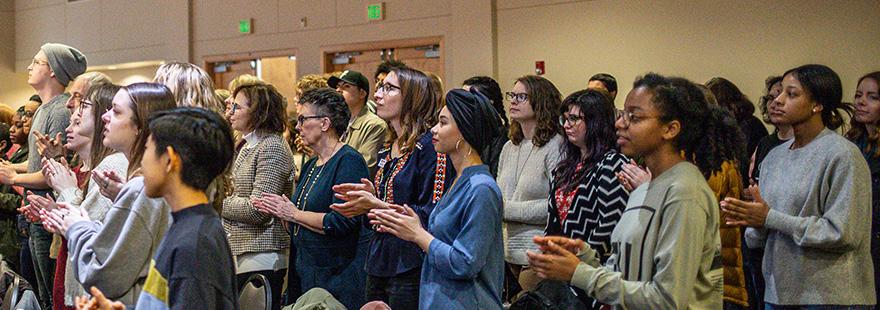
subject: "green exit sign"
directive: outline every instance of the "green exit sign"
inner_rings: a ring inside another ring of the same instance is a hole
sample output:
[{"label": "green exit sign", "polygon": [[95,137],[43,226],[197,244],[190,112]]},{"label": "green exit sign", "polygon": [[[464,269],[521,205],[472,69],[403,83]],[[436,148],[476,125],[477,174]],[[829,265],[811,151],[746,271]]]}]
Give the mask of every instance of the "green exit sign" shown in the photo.
[{"label": "green exit sign", "polygon": [[376,21],[383,20],[384,18],[384,3],[377,3],[379,4],[374,4],[368,5],[367,10],[368,21]]},{"label": "green exit sign", "polygon": [[252,33],[253,29],[252,28],[252,19],[241,19],[239,22],[238,28],[240,33],[244,34],[248,34]]}]

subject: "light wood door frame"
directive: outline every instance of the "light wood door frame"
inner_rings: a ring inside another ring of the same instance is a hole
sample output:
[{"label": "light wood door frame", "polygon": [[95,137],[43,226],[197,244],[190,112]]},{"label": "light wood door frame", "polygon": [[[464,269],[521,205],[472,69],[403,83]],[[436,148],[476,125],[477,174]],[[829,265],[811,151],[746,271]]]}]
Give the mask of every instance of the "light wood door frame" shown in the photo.
[{"label": "light wood door frame", "polygon": [[202,60],[203,68],[210,73],[213,72],[213,63],[250,60],[253,60],[261,58],[291,56],[296,56],[298,51],[295,47],[290,49],[285,49],[261,51],[257,51],[242,53],[236,53],[204,56]]},{"label": "light wood door frame", "polygon": [[377,41],[358,43],[349,43],[345,44],[322,46],[321,53],[322,72],[327,73],[331,73],[333,54],[343,52],[374,50],[378,50],[392,48],[399,48],[416,47],[430,45],[439,45],[440,53],[439,62],[441,63],[440,72],[434,72],[442,78],[445,78],[445,44],[443,36],[434,36],[430,37],[405,39],[401,39],[382,41]]}]

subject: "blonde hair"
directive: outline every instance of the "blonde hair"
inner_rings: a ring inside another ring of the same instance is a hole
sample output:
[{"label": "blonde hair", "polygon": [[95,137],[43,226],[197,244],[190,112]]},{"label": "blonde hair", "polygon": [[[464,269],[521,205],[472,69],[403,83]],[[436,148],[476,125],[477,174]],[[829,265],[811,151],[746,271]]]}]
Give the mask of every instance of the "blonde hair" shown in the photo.
[{"label": "blonde hair", "polygon": [[101,72],[96,71],[87,72],[82,74],[77,77],[74,81],[83,80],[87,82],[90,87],[102,84],[112,84],[111,78],[105,74]]},{"label": "blonde hair", "polygon": [[253,75],[247,74],[242,74],[233,79],[229,84],[227,88],[231,93],[243,86],[258,85],[266,84],[263,80]]},{"label": "blonde hair", "polygon": [[296,85],[298,94],[301,94],[307,91],[312,89],[325,87],[329,87],[327,80],[329,78],[321,75],[311,74],[307,74],[298,79]]},{"label": "blonde hair", "polygon": [[11,106],[1,103],[0,104],[0,123],[4,123],[11,126],[12,124],[12,120],[16,112]]},{"label": "blonde hair", "polygon": [[153,82],[162,84],[169,88],[174,96],[177,107],[189,106],[200,107],[222,114],[224,111],[224,106],[222,102],[214,92],[214,86],[211,77],[202,68],[190,63],[173,62],[161,65],[157,71]]}]

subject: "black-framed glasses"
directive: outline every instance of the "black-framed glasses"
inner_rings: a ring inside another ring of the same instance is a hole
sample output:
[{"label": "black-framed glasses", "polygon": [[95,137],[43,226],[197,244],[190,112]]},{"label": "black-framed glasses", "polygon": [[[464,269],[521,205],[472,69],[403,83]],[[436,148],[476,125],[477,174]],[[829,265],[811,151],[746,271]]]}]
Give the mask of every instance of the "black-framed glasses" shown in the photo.
[{"label": "black-framed glasses", "polygon": [[81,115],[86,108],[86,107],[90,107],[94,106],[94,103],[86,99],[81,99],[79,105],[77,109],[77,113]]},{"label": "black-framed glasses", "polygon": [[379,83],[377,86],[377,90],[380,90],[384,93],[389,93],[396,90],[399,91],[401,88],[398,86],[394,85],[390,83],[382,82],[384,83]]},{"label": "black-framed glasses", "polygon": [[529,97],[528,93],[520,93],[508,92],[506,93],[505,94],[507,99],[513,102],[523,102],[528,101]]},{"label": "black-framed glasses", "polygon": [[298,124],[303,124],[304,121],[310,119],[315,119],[328,117],[329,116],[319,115],[310,115],[312,116],[299,115],[298,117],[297,115],[297,120]]},{"label": "black-framed glasses", "polygon": [[583,119],[584,118],[579,115],[570,115],[566,116],[564,115],[559,117],[559,123],[561,126],[565,126],[567,124],[574,126],[578,125]]}]

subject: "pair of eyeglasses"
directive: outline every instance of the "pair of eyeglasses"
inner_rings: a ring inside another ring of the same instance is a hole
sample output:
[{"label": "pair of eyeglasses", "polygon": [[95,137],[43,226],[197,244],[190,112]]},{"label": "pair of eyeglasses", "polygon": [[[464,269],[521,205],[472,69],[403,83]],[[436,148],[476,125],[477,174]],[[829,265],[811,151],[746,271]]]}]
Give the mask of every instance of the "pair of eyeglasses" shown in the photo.
[{"label": "pair of eyeglasses", "polygon": [[90,101],[86,99],[80,99],[80,101],[79,105],[77,109],[77,113],[80,115],[82,115],[82,114],[86,108],[86,107],[90,107],[94,106],[93,102]]},{"label": "pair of eyeglasses", "polygon": [[33,59],[31,65],[47,65],[50,63],[47,61],[39,60],[37,59]]},{"label": "pair of eyeglasses", "polygon": [[618,116],[618,118],[623,120],[623,124],[626,126],[643,121],[649,119],[659,119],[659,116],[636,116],[633,112],[629,111],[621,111]]},{"label": "pair of eyeglasses", "polygon": [[312,116],[299,115],[298,117],[297,115],[297,120],[298,124],[303,124],[305,120],[311,119],[315,119],[328,117],[329,116],[319,115],[310,115]]},{"label": "pair of eyeglasses", "polygon": [[566,126],[564,125],[569,124],[573,126],[579,124],[583,119],[584,118],[578,115],[572,115],[564,116],[564,115],[559,117],[559,124],[562,126]]},{"label": "pair of eyeglasses", "polygon": [[379,83],[377,86],[377,90],[381,91],[384,93],[389,93],[396,90],[399,91],[401,88],[398,86],[394,85],[390,83],[382,82],[384,83]]},{"label": "pair of eyeglasses", "polygon": [[505,94],[507,98],[507,99],[513,102],[524,102],[528,100],[530,96],[526,93],[520,93],[508,92],[506,93]]}]

